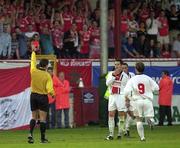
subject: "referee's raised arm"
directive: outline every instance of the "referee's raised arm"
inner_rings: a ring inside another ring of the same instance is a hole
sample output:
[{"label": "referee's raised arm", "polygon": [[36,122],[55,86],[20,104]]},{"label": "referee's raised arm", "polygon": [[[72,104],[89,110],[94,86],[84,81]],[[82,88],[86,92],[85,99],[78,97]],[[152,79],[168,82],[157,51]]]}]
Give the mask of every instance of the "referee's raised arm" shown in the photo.
[{"label": "referee's raised arm", "polygon": [[36,55],[34,51],[32,51],[31,58],[31,74],[32,72],[32,71],[36,69]]}]

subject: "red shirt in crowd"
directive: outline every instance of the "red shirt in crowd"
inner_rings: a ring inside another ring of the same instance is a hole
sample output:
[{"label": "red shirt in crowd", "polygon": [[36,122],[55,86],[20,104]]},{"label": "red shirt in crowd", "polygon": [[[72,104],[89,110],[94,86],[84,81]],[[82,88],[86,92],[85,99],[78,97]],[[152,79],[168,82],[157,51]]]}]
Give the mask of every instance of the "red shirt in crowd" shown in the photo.
[{"label": "red shirt in crowd", "polygon": [[59,27],[58,28],[54,27],[52,29],[52,33],[53,45],[57,48],[61,49],[63,46],[63,34],[64,36],[63,28]]},{"label": "red shirt in crowd", "polygon": [[89,43],[91,34],[90,31],[85,31],[87,32],[83,32],[81,36],[81,48],[80,53],[84,54],[88,54],[89,52]]},{"label": "red shirt in crowd", "polygon": [[73,17],[71,13],[72,12],[65,12],[67,13],[63,13],[62,15],[64,22],[64,32],[68,31],[71,27],[73,19]]},{"label": "red shirt in crowd", "polygon": [[169,27],[167,18],[163,17],[159,17],[156,19],[160,22],[159,33],[160,36],[165,36],[169,35]]},{"label": "red shirt in crowd", "polygon": [[39,25],[39,30],[41,34],[43,29],[43,28],[48,27],[46,28],[50,28],[50,20],[46,19],[42,19],[44,20],[40,20]]},{"label": "red shirt in crowd", "polygon": [[124,35],[125,34],[127,33],[129,28],[128,27],[128,17],[126,16],[121,16],[121,31]]},{"label": "red shirt in crowd", "polygon": [[91,40],[93,43],[94,44],[99,44],[100,42],[100,29],[97,27],[92,27],[88,30],[91,32]]},{"label": "red shirt in crowd", "polygon": [[77,15],[75,17],[74,15],[74,20],[77,26],[77,30],[78,32],[83,30],[83,26],[85,22],[85,18],[83,16]]},{"label": "red shirt in crowd", "polygon": [[162,54],[162,58],[171,58],[171,53],[168,51],[163,51]]},{"label": "red shirt in crowd", "polygon": [[20,29],[22,32],[26,32],[27,30],[27,26],[29,23],[27,19],[25,18],[21,18],[23,19],[19,19],[19,23],[18,21]]}]

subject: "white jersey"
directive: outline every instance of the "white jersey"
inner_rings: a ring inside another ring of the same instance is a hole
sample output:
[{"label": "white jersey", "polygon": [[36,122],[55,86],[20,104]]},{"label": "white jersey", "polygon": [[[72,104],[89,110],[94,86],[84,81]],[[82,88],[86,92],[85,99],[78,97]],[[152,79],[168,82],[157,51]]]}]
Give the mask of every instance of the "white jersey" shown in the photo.
[{"label": "white jersey", "polygon": [[135,76],[136,75],[132,72],[130,72],[126,75],[128,75],[129,79]]},{"label": "white jersey", "polygon": [[126,85],[128,80],[129,80],[128,75],[124,72],[121,73],[118,79],[111,74],[115,71],[111,71],[113,72],[109,72],[106,80],[106,85],[108,86],[110,93],[110,94],[114,94],[113,93],[112,89],[114,88],[118,88],[117,90],[119,91],[115,94],[124,94],[124,89]]},{"label": "white jersey", "polygon": [[137,75],[131,78],[128,82],[124,90],[125,97],[131,96],[130,95],[132,92],[132,96],[133,100],[142,99],[148,99],[153,100],[153,93],[154,91],[158,91],[159,90],[159,86],[157,84],[153,79],[146,75],[142,74],[143,75]]}]

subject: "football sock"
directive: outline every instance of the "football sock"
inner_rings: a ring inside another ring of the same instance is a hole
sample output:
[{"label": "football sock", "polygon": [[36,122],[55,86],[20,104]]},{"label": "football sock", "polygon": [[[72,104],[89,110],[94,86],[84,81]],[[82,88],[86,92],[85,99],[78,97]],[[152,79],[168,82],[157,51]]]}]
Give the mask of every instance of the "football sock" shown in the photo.
[{"label": "football sock", "polygon": [[144,130],[143,123],[141,122],[137,122],[136,125],[137,125],[137,129],[139,136],[141,139],[145,138],[144,135]]},{"label": "football sock", "polygon": [[109,117],[108,123],[109,129],[109,135],[114,136],[114,130],[115,124],[114,117]]},{"label": "football sock", "polygon": [[119,120],[118,129],[118,135],[122,135],[120,134],[125,131],[125,117],[123,116],[119,116]]},{"label": "football sock", "polygon": [[36,124],[36,120],[35,119],[31,119],[30,122],[30,135],[33,136],[33,131]]},{"label": "football sock", "polygon": [[40,128],[41,136],[41,140],[44,140],[45,139],[46,125],[46,121],[40,121]]},{"label": "football sock", "polygon": [[125,129],[126,131],[129,130],[131,119],[131,117],[127,114],[125,125]]}]

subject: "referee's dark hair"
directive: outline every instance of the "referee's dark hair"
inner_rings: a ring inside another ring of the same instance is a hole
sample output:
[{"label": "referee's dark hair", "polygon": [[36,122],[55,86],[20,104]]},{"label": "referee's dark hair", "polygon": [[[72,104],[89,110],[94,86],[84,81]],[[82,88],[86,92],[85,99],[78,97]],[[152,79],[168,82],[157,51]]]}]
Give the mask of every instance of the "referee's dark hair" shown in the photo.
[{"label": "referee's dark hair", "polygon": [[50,62],[46,59],[41,59],[39,63],[39,66],[43,68],[45,68],[49,63]]},{"label": "referee's dark hair", "polygon": [[140,73],[143,73],[145,68],[144,63],[140,62],[137,62],[135,66],[136,70]]}]

